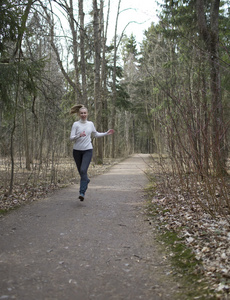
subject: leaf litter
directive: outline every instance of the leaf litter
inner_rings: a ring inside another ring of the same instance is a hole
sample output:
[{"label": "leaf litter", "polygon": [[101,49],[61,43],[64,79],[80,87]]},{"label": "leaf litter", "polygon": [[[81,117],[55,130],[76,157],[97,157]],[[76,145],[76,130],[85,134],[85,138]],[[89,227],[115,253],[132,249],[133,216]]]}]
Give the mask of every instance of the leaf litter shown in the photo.
[{"label": "leaf litter", "polygon": [[[199,199],[185,191],[180,185],[180,179],[168,172],[162,171],[161,167],[157,162],[153,161],[147,174],[150,179],[150,185],[147,191],[151,190],[151,198],[149,207],[153,213],[155,222],[161,231],[165,231],[175,232],[185,246],[189,248],[195,256],[196,260],[200,262],[199,271],[208,281],[217,299],[230,299],[230,216],[225,212],[224,214],[208,212],[204,207],[208,207],[205,197],[201,197],[205,194],[200,192]],[[204,202],[205,206],[200,205]]]},{"label": "leaf litter", "polygon": [[[79,183],[80,179],[75,165],[73,160],[67,159],[62,160],[62,164],[59,164],[55,171],[56,174],[54,179],[51,180],[51,174],[55,172],[51,168],[49,171],[41,169],[39,176],[34,170],[30,171],[20,168],[16,168],[15,175],[15,181],[12,194],[10,196],[8,192],[9,186],[9,179],[7,183],[6,178],[10,178],[10,169],[7,173],[4,169],[0,174],[0,179],[2,183],[6,181],[6,184],[0,184],[0,217],[5,213],[13,209],[17,208],[26,203],[33,202],[45,197],[49,194],[61,188],[66,187],[69,185]],[[89,168],[89,176],[91,177],[102,174],[108,170],[112,166],[120,161],[120,159],[104,159],[104,163],[99,165],[95,164],[92,162]]]}]

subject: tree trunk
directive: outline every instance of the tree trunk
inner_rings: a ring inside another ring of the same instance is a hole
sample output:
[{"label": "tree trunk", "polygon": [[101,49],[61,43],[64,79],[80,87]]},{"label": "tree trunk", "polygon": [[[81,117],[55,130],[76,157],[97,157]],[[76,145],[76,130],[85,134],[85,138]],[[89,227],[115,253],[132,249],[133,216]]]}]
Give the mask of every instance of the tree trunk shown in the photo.
[{"label": "tree trunk", "polygon": [[[97,6],[97,0],[93,0],[93,7],[94,17],[93,21],[94,33],[94,46],[95,50],[94,65],[94,96],[95,114],[96,126],[98,131],[101,131],[101,110],[102,112],[101,103],[101,98],[100,100],[101,94],[100,78],[101,56],[101,28],[100,26],[101,22],[100,17],[99,10]],[[96,143],[96,151],[95,155],[96,155],[95,159],[96,163],[103,163],[103,141],[102,139],[98,139]]]},{"label": "tree trunk", "polygon": [[[18,105],[18,101],[20,85],[20,67],[18,67],[18,77],[16,91],[15,98],[15,102],[13,120],[13,125],[11,133],[11,149],[10,153],[11,157],[11,176],[9,189],[8,194],[12,194],[13,187],[14,181],[14,166],[15,168],[14,161],[14,134],[16,127],[16,120]],[[25,11],[22,17],[21,24],[19,31],[16,47],[13,54],[12,58],[13,62],[19,52],[19,62],[20,64],[21,54],[21,46],[24,33],[26,29],[26,23],[33,1],[29,0],[26,7]]]},{"label": "tree trunk", "polygon": [[210,57],[210,79],[212,111],[212,148],[213,168],[216,175],[226,175],[226,152],[224,128],[223,113],[221,94],[220,74],[219,63],[219,31],[218,27],[219,23],[219,10],[220,0],[213,0],[212,2],[210,20],[210,29],[208,26],[205,16],[205,7],[204,0],[197,0],[196,3],[199,30],[202,38],[209,53]]},{"label": "tree trunk", "polygon": [[[73,8],[73,2],[74,1],[70,0],[69,15],[69,22],[72,35],[73,51],[73,58],[75,74],[75,85],[77,86],[77,90],[80,91],[81,91],[81,87],[79,81],[79,70],[78,53],[77,34],[77,30],[75,27],[75,22]],[[82,102],[82,92],[81,92],[77,94],[75,98],[79,101]]]},{"label": "tree trunk", "polygon": [[88,106],[87,95],[86,73],[85,54],[85,35],[86,37],[84,26],[84,17],[85,15],[83,9],[83,0],[79,0],[78,5],[79,5],[79,9],[80,27],[80,48],[81,58],[80,62],[81,68],[82,88],[82,103],[87,106]]},{"label": "tree trunk", "polygon": [[205,175],[207,176],[209,172],[209,163],[210,157],[209,153],[210,145],[210,139],[209,134],[210,136],[209,124],[208,111],[207,92],[207,85],[205,73],[205,64],[203,63],[204,59],[204,56],[202,52],[201,55],[201,80],[202,100],[202,105],[201,109],[203,117],[201,121],[202,127],[202,134],[203,154],[203,170]]},{"label": "tree trunk", "polygon": [[104,30],[103,14],[102,16],[103,10],[104,0],[101,0],[101,5],[100,3],[101,8],[101,12],[102,32],[102,52],[101,71],[101,92],[102,112],[102,129],[103,131],[107,130],[108,126],[108,119],[105,115],[105,113],[107,110],[107,89],[106,70],[106,48],[107,34],[109,17],[110,7],[110,0],[109,0],[108,5],[107,17],[105,29]]},{"label": "tree trunk", "polygon": [[24,139],[25,153],[26,165],[26,169],[30,171],[31,170],[30,163],[31,165],[31,160],[29,148],[29,144],[28,131],[27,118],[26,109],[24,105],[23,114],[23,125]]},{"label": "tree trunk", "polygon": [[[114,49],[113,66],[112,85],[112,124],[111,124],[113,129],[115,128],[116,112],[116,100],[117,96],[116,87],[116,73],[117,49],[117,35],[118,19],[120,11],[120,8],[121,0],[119,0],[118,5],[116,20],[115,26],[114,41]],[[115,156],[115,135],[112,135],[112,152],[111,152],[113,159]]]},{"label": "tree trunk", "polygon": [[14,178],[14,170],[15,166],[14,159],[14,135],[16,127],[17,112],[18,106],[18,102],[20,85],[20,81],[19,68],[18,69],[18,74],[16,90],[15,97],[15,102],[13,120],[13,124],[11,132],[10,141],[10,147],[11,165],[11,173],[10,184],[8,192],[9,195],[11,195],[13,190]]}]

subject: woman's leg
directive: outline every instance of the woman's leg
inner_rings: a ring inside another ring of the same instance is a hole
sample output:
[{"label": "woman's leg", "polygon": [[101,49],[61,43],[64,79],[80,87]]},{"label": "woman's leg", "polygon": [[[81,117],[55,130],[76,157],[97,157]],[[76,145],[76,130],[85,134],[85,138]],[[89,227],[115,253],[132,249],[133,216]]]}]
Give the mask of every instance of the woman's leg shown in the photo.
[{"label": "woman's leg", "polygon": [[80,176],[80,173],[82,161],[83,153],[84,152],[73,149],[73,155],[78,171]]},{"label": "woman's leg", "polygon": [[80,194],[79,198],[82,202],[84,200],[84,196],[88,186],[89,181],[87,173],[92,157],[93,151],[92,149],[91,149],[83,151],[73,150],[73,154],[75,162],[76,162],[77,168],[81,178],[80,183],[80,191],[79,189]]},{"label": "woman's leg", "polygon": [[75,150],[74,148],[73,153],[73,155],[78,171],[82,181],[87,181],[89,180],[87,174],[88,168],[90,164],[92,158],[93,150],[91,149],[83,151]]},{"label": "woman's leg", "polygon": [[87,150],[82,152],[84,152],[82,156],[82,160],[80,169],[80,173],[81,179],[82,181],[86,181],[89,182],[88,176],[87,174],[88,168],[90,164],[92,158],[93,150],[91,149]]}]

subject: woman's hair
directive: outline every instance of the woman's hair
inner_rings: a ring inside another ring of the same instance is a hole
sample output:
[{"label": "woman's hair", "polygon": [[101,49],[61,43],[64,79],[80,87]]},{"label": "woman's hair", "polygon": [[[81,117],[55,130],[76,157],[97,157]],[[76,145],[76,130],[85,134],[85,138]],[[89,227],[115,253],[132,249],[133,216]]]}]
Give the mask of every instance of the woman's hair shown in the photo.
[{"label": "woman's hair", "polygon": [[83,104],[78,104],[76,105],[75,105],[71,108],[70,113],[71,114],[76,114],[74,113],[79,114],[80,109],[84,108],[84,109],[88,110],[87,109]]}]

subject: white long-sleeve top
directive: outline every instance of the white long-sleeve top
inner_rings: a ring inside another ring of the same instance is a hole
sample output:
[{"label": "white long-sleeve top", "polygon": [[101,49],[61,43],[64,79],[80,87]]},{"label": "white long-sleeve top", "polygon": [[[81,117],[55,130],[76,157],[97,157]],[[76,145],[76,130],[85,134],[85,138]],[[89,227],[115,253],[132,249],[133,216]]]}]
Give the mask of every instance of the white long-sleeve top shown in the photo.
[{"label": "white long-sleeve top", "polygon": [[[73,149],[78,150],[84,150],[93,149],[91,138],[91,134],[92,135],[97,138],[98,137],[102,137],[107,135],[108,133],[109,132],[101,133],[97,132],[93,123],[94,122],[88,121],[82,121],[80,120],[73,123],[70,136],[70,140],[73,141],[74,141]],[[85,132],[86,136],[82,136],[81,138],[80,134],[82,133]]]}]

